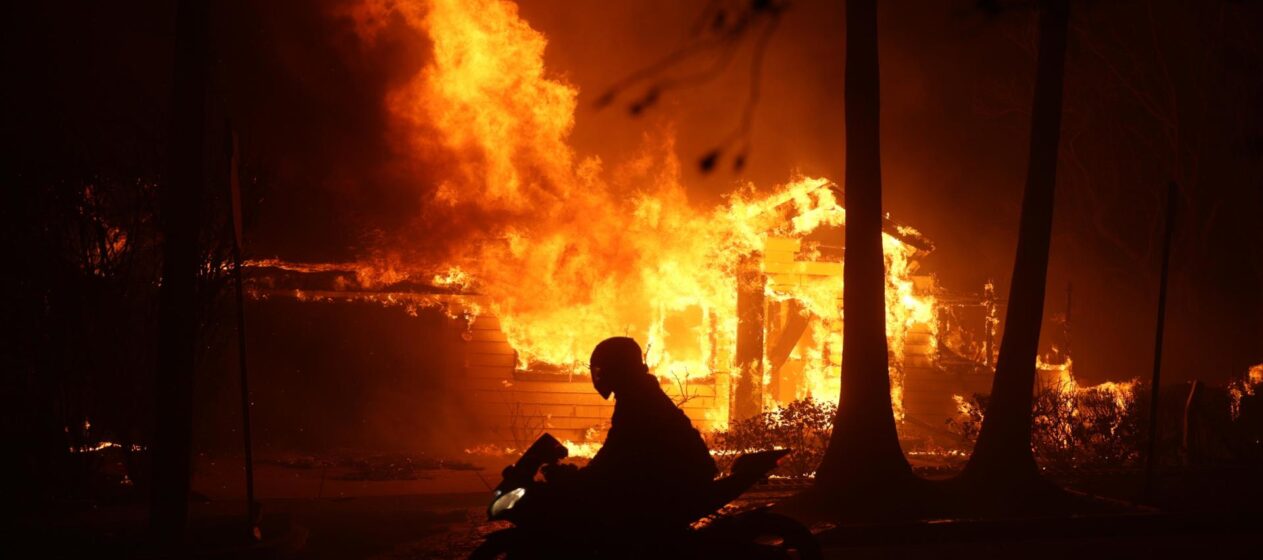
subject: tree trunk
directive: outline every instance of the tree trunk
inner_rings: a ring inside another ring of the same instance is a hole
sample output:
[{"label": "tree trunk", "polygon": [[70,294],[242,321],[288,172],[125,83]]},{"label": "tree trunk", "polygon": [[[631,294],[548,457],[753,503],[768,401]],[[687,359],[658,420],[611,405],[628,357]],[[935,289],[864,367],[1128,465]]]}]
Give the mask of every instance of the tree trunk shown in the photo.
[{"label": "tree trunk", "polygon": [[1032,408],[1036,361],[1045,297],[1047,268],[1050,246],[1061,113],[1065,51],[1069,11],[1068,0],[1045,0],[1039,18],[1039,43],[1027,178],[1022,206],[1020,228],[1009,302],[991,395],[977,444],[963,474],[964,479],[994,487],[1038,481],[1040,477],[1031,450]]},{"label": "tree trunk", "polygon": [[879,128],[879,86],[876,0],[851,0],[847,2],[845,100],[846,160],[845,183],[846,230],[843,304],[845,315],[840,400],[830,444],[817,474],[817,484],[836,499],[880,498],[888,493],[892,483],[913,478],[898,441],[891,403],[885,319],[885,274],[882,244],[882,215]]},{"label": "tree trunk", "polygon": [[173,86],[169,143],[170,170],[159,190],[160,217],[163,240],[163,262],[159,300],[157,369],[150,528],[158,540],[170,543],[180,539],[187,525],[190,478],[193,384],[197,324],[196,285],[199,255],[197,241],[205,176],[205,96],[207,53],[207,6],[204,0],[185,0],[176,5]]}]

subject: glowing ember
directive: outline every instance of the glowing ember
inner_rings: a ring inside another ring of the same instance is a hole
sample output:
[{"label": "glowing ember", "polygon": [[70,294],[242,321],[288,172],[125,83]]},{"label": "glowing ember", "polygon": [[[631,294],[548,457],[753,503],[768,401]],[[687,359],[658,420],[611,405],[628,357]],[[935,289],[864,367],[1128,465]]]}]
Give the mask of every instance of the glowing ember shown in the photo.
[{"label": "glowing ember", "polygon": [[144,446],[137,444],[133,444],[129,446],[125,446],[119,443],[108,441],[101,441],[94,444],[90,444],[78,446],[70,446],[68,449],[70,453],[92,453],[101,452],[110,449],[126,449],[132,452],[141,452],[147,450]]}]

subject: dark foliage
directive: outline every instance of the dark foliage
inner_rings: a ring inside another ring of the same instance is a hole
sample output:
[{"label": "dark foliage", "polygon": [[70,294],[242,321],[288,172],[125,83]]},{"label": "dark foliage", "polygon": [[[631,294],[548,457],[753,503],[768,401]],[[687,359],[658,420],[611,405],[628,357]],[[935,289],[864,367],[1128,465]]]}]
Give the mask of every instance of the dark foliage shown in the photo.
[{"label": "dark foliage", "polygon": [[[1043,468],[1062,470],[1089,468],[1124,468],[1137,466],[1144,437],[1142,421],[1131,392],[1121,394],[1106,388],[1088,387],[1063,391],[1051,389],[1041,390],[1034,399],[1032,422],[1032,450],[1038,464]],[[950,429],[972,444],[976,440],[986,408],[990,402],[989,396],[976,394],[962,406],[962,414],[948,423]]]},{"label": "dark foliage", "polygon": [[808,398],[791,402],[785,406],[733,424],[728,430],[715,432],[711,435],[710,448],[717,453],[716,461],[722,471],[726,471],[739,454],[750,452],[786,448],[792,450],[780,463],[773,474],[793,478],[804,478],[813,474],[823,455],[831,434],[837,407],[833,404]]}]

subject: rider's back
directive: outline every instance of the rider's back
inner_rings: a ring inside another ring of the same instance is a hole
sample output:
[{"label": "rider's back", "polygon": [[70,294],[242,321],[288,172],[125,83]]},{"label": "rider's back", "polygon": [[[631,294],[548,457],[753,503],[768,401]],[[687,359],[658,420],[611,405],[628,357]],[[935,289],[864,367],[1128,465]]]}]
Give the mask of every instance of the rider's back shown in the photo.
[{"label": "rider's back", "polygon": [[583,471],[583,477],[592,497],[601,500],[618,500],[618,510],[627,516],[647,521],[664,519],[674,510],[684,509],[707,490],[717,471],[704,441],[687,417],[663,391],[655,377],[644,373],[615,394],[615,409],[608,435],[602,448]]}]

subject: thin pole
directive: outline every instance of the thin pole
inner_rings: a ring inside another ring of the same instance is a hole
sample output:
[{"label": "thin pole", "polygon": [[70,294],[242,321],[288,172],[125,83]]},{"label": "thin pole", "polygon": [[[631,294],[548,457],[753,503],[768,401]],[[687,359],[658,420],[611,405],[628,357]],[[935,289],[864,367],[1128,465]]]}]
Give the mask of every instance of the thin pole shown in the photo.
[{"label": "thin pole", "polygon": [[1148,449],[1146,455],[1144,478],[1144,499],[1148,502],[1152,501],[1155,468],[1157,463],[1158,419],[1161,365],[1165,322],[1165,314],[1171,244],[1175,225],[1177,184],[1173,181],[1168,186],[1165,231],[1162,252],[1162,258],[1155,339],[1148,434]]},{"label": "thin pole", "polygon": [[246,333],[243,283],[241,269],[241,250],[242,238],[238,143],[236,134],[229,125],[231,149],[230,175],[229,179],[231,202],[231,223],[233,231],[232,253],[237,312],[237,325],[243,436],[247,513],[247,520],[251,536],[257,540],[261,540],[261,533],[258,523],[258,509],[255,502],[253,469],[250,398],[248,379]]}]

